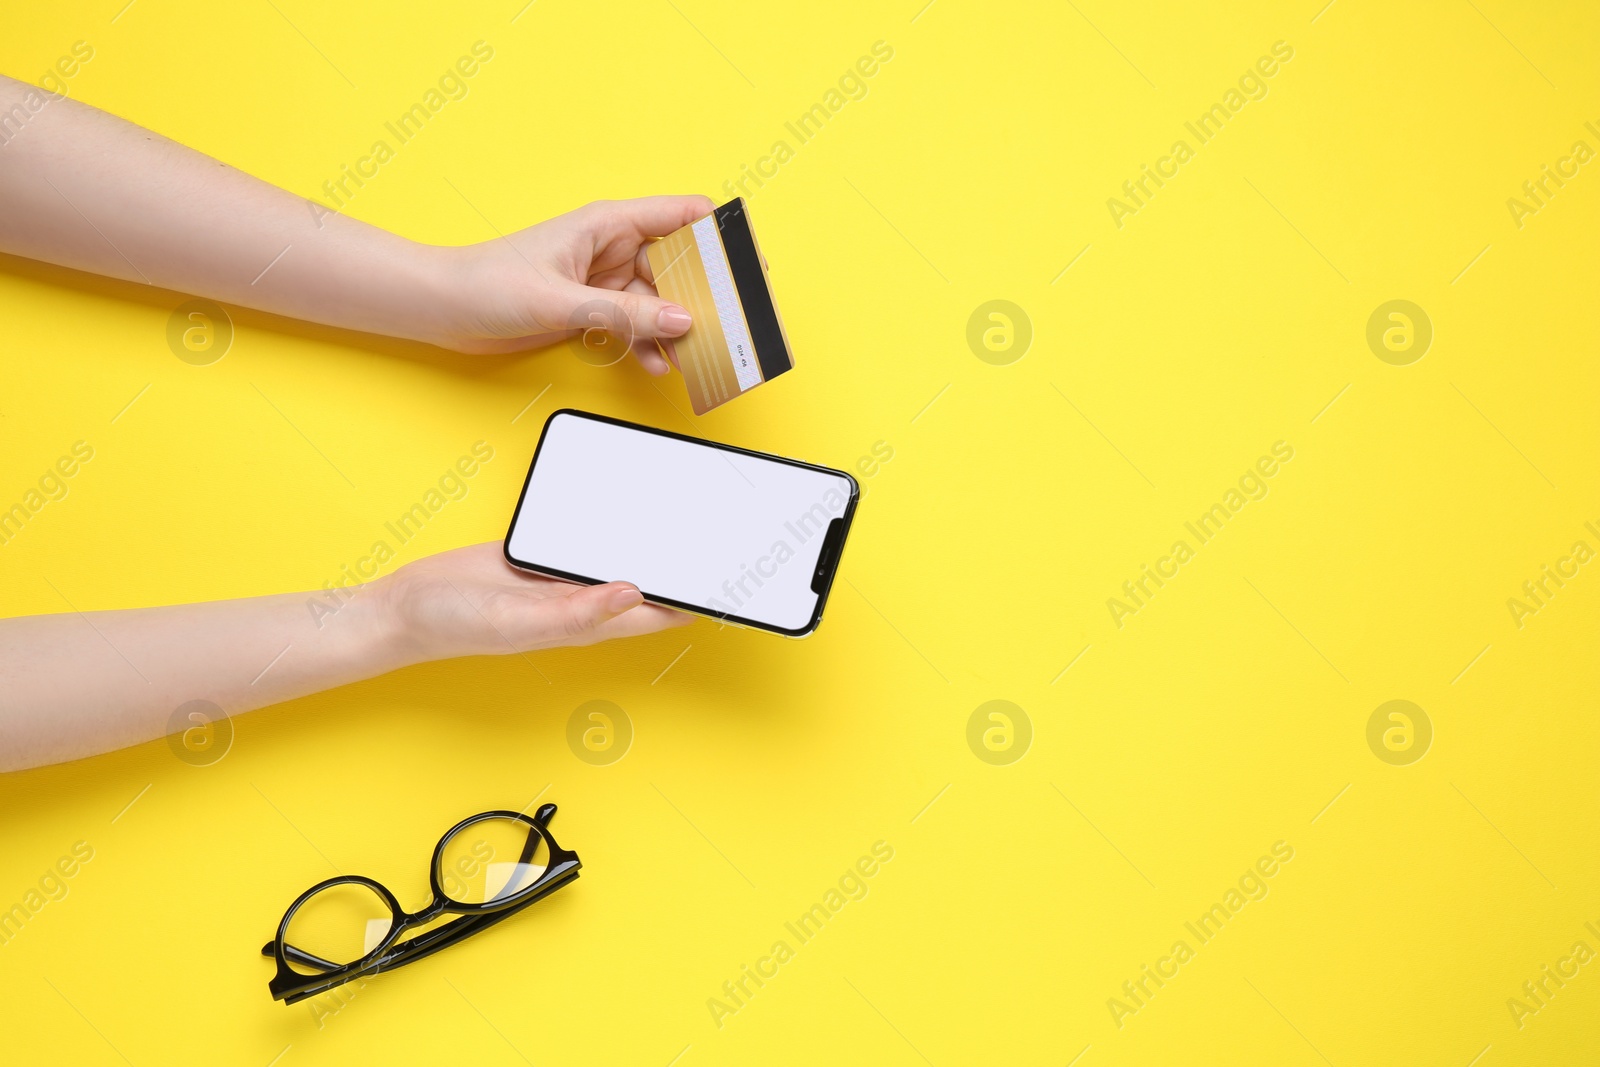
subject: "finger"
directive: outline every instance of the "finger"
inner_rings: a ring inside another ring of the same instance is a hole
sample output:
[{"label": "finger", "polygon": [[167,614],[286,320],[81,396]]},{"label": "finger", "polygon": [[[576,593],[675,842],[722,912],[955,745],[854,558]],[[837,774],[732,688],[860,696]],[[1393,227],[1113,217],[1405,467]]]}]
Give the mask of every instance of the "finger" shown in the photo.
[{"label": "finger", "polygon": [[581,643],[603,624],[639,606],[643,601],[641,592],[630,583],[614,582],[596,586],[580,586],[565,594],[547,598],[539,602],[538,608],[550,638],[563,643]]},{"label": "finger", "polygon": [[594,321],[597,313],[601,320],[616,318],[616,322],[605,322],[606,329],[617,333],[624,319],[633,339],[683,336],[693,324],[688,311],[680,306],[661,299],[647,284],[636,278],[620,291],[566,282],[558,288],[562,318],[575,328],[586,322]]},{"label": "finger", "polygon": [[[653,376],[660,376],[669,373],[671,368],[663,356],[663,344],[661,340],[648,338],[635,338],[633,345],[633,353],[643,368]],[[643,294],[651,297],[655,296],[653,288],[642,279],[634,278],[624,287],[624,291]]]},{"label": "finger", "polygon": [[[646,288],[635,290],[654,292],[655,276],[647,252],[648,244],[641,247],[636,257],[634,268],[636,276],[624,288],[633,288],[635,282],[642,282]],[[680,368],[673,340],[664,338],[657,338],[656,343],[673,368]],[[666,265],[665,271],[670,271],[678,260]]]},{"label": "finger", "polygon": [[602,624],[592,632],[593,642],[638,636],[691,625],[695,620],[694,616],[656,605],[645,603]]},{"label": "finger", "polygon": [[669,374],[671,369],[669,364],[655,348],[655,342],[647,341],[635,346],[634,355],[645,371],[653,377],[659,377]]},{"label": "finger", "polygon": [[712,212],[716,206],[711,199],[702,195],[685,196],[656,196],[607,202],[597,207],[605,212],[609,220],[621,223],[641,236],[660,237],[665,236]]},{"label": "finger", "polygon": [[656,343],[673,367],[681,371],[681,368],[676,351],[675,342],[671,340],[657,340]]},{"label": "finger", "polygon": [[[669,338],[659,337],[654,339],[654,345],[666,358],[670,363],[672,368],[680,368],[674,340]],[[633,291],[654,294],[655,290],[649,279],[640,277],[631,280],[624,288]],[[641,362],[649,366],[646,354],[639,354]]]}]

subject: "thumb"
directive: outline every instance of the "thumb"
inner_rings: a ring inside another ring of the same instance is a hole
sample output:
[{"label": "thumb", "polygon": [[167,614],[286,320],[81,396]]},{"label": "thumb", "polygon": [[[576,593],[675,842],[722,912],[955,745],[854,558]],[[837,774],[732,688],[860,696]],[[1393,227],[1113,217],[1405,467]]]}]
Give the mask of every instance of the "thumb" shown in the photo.
[{"label": "thumb", "polygon": [[624,582],[613,582],[602,585],[582,587],[562,596],[550,598],[544,602],[554,613],[552,623],[561,636],[570,641],[585,636],[605,622],[632,609],[643,602],[642,594],[633,584]]},{"label": "thumb", "polygon": [[630,343],[637,339],[675,338],[687,333],[693,322],[686,309],[648,293],[626,290],[620,291],[575,284],[562,285],[560,297],[566,328],[583,331],[599,328]]}]

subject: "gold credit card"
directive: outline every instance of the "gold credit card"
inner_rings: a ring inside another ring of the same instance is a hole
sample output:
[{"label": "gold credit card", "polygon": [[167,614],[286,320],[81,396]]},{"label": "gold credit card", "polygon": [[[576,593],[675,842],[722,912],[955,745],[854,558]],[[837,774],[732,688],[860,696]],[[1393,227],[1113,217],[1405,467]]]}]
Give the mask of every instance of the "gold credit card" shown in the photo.
[{"label": "gold credit card", "polygon": [[675,341],[676,354],[695,414],[702,414],[793,368],[793,360],[743,198],[738,198],[647,247],[647,254],[660,297],[686,308],[694,320],[689,332]]}]

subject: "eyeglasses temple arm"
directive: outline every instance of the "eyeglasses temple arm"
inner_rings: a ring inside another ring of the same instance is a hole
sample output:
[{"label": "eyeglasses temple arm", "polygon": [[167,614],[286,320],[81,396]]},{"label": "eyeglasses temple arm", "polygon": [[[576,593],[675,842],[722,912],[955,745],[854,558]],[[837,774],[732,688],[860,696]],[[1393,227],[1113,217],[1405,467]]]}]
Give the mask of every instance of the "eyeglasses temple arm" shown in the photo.
[{"label": "eyeglasses temple arm", "polygon": [[397,945],[377,963],[380,969],[388,969],[424,958],[519,913],[529,906],[563,886],[577,877],[578,870],[575,865],[569,872],[551,881],[532,896],[502,911],[466,916]]},{"label": "eyeglasses temple arm", "polygon": [[[339,969],[339,965],[305,952],[289,944],[285,944],[284,949],[285,960],[329,972]],[[261,948],[261,955],[268,957],[275,957],[275,942],[270,941]]]}]

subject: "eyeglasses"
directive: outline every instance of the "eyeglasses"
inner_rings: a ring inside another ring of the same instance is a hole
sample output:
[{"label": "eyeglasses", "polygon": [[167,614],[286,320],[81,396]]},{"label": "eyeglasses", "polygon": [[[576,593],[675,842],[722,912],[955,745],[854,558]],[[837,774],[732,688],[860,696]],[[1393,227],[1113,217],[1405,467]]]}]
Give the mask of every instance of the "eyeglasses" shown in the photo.
[{"label": "eyeglasses", "polygon": [[[406,913],[388,888],[363,876],[342,876],[323,881],[300,895],[282,916],[275,939],[262,947],[262,955],[275,959],[277,970],[269,985],[273,997],[290,1005],[351,981],[393,969],[429,956],[513,915],[577,878],[582,864],[576,853],[560,848],[548,829],[557,805],[545,804],[532,816],[505,810],[488,811],[466,818],[445,833],[434,849],[430,874],[432,901],[419,912]],[[448,914],[462,916],[401,942],[402,935]]]}]

